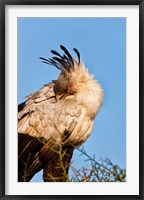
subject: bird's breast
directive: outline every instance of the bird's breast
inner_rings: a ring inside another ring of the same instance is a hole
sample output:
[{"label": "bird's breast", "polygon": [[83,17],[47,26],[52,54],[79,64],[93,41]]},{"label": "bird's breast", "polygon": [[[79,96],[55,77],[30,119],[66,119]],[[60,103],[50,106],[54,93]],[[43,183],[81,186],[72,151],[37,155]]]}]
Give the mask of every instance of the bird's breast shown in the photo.
[{"label": "bird's breast", "polygon": [[67,142],[76,146],[80,146],[81,145],[87,140],[90,135],[92,131],[93,125],[93,121],[87,119],[86,121],[86,119],[81,121],[77,124],[77,125],[74,130],[71,134]]}]

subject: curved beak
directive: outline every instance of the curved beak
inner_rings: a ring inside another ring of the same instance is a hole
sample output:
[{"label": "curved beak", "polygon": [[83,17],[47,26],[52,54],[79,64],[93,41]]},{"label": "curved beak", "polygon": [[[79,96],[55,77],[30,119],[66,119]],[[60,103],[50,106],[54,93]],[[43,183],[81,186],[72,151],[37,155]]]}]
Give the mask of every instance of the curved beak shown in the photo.
[{"label": "curved beak", "polygon": [[56,97],[56,101],[62,100],[64,98],[68,95],[68,93],[64,93],[58,94],[57,92]]}]

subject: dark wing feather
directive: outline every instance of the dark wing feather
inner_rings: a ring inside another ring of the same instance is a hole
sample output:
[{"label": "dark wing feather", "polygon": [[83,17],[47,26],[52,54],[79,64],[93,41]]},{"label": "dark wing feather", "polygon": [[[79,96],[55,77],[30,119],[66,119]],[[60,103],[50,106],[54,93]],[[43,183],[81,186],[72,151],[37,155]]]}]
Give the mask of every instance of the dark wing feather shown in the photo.
[{"label": "dark wing feather", "polygon": [[[49,162],[44,166],[43,175],[43,180],[46,182],[64,182],[68,180],[68,172],[71,161],[72,155],[73,155],[74,147],[69,145],[70,146],[64,146],[58,150],[58,149],[56,150],[60,153],[55,153],[53,154],[53,151],[51,152],[53,155],[50,156],[50,162]],[[46,155],[49,157],[50,154],[48,154],[48,155],[45,152],[45,157]],[[60,154],[63,155],[62,159],[61,161]],[[48,152],[47,150],[46,152]]]},{"label": "dark wing feather", "polygon": [[30,181],[33,176],[39,171],[43,168],[43,166],[42,162],[40,162],[38,155],[38,154],[40,150],[44,144],[39,140],[35,138],[25,134],[18,133],[18,181],[21,182],[26,182]]},{"label": "dark wing feather", "polygon": [[[73,154],[74,148],[73,146],[62,146],[62,148],[59,146],[54,142],[49,141],[44,144],[42,140],[42,142],[38,139],[35,138],[28,135],[22,134],[19,133],[18,137],[19,141],[18,146],[19,147],[18,156],[19,160],[18,165],[18,181],[21,182],[29,182],[35,174],[41,170],[42,169],[44,169],[43,178],[45,182],[62,182],[67,180],[69,165],[70,167],[70,162]],[[64,155],[62,160],[61,162],[60,155]]]},{"label": "dark wing feather", "polygon": [[24,102],[18,105],[18,112],[19,112],[25,107],[25,103],[27,102]]}]

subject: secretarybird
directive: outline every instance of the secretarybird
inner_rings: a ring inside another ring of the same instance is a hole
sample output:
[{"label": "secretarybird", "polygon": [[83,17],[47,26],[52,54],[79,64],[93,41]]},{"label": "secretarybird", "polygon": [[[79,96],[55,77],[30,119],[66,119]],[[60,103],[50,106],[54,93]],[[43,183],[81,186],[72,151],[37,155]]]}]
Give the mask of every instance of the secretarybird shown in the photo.
[{"label": "secretarybird", "polygon": [[69,52],[64,46],[60,45],[60,47],[64,53],[63,56],[56,51],[52,50],[51,51],[54,57],[48,59],[40,57],[42,62],[53,66],[59,69],[61,73],[57,79],[45,85],[38,91],[27,96],[27,100],[18,106],[18,182],[28,182],[39,171],[43,168],[43,180],[47,182],[63,182],[68,180],[68,171],[75,146],[78,147],[84,143],[90,135],[92,131],[95,116],[96,116],[102,104],[103,98],[103,91],[100,85],[88,72],[81,60],[79,51],[75,48],[73,49],[78,58],[74,59]]}]

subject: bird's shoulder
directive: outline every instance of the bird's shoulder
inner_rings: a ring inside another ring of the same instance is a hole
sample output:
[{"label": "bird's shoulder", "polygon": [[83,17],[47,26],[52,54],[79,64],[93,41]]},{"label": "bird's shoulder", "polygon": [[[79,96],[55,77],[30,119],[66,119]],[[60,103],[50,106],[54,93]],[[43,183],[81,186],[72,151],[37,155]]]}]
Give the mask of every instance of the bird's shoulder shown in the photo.
[{"label": "bird's shoulder", "polygon": [[39,91],[32,93],[26,97],[27,99],[26,101],[18,105],[18,117],[19,121],[21,119],[28,113],[36,111],[38,108],[43,107],[44,104],[52,104],[56,102],[54,90],[54,82],[50,82],[52,83],[45,84],[44,87],[42,87]]},{"label": "bird's shoulder", "polygon": [[27,96],[27,104],[30,104],[33,100],[33,103],[37,103],[41,102],[45,100],[51,99],[51,98],[55,97],[54,89],[55,81],[51,82],[47,84],[44,85],[39,91],[32,93],[31,94]]}]

